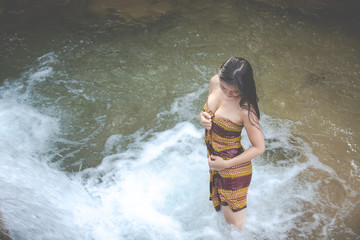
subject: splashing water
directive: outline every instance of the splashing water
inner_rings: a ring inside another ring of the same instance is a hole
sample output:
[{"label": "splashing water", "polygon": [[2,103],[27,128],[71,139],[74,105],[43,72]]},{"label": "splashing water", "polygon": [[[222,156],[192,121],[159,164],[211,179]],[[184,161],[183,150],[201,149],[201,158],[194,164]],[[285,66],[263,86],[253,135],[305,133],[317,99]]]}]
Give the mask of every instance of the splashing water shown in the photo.
[{"label": "splashing water", "polygon": [[[262,121],[263,129],[267,144],[266,154],[254,160],[254,172],[248,198],[247,222],[243,231],[239,232],[226,225],[221,215],[213,210],[208,198],[208,169],[205,157],[206,151],[203,142],[203,130],[190,122],[184,121],[165,131],[149,133],[141,129],[130,135],[115,134],[109,137],[104,146],[104,158],[99,166],[78,172],[68,173],[62,171],[50,161],[53,144],[59,137],[59,120],[42,114],[35,109],[15,100],[0,99],[1,143],[1,208],[7,225],[15,239],[229,239],[241,237],[248,239],[256,238],[285,239],[292,234],[305,237],[320,225],[326,216],[320,213],[314,214],[304,222],[304,216],[311,214],[311,207],[323,204],[317,193],[320,184],[305,177],[309,172],[316,170],[330,177],[335,173],[332,169],[320,163],[308,145],[300,138],[293,135],[290,129],[294,123],[264,115]],[[190,102],[200,93],[196,92],[174,100],[171,110],[161,113],[162,117],[185,109],[186,104],[178,104],[186,99]],[[15,90],[10,88],[1,92],[8,96],[10,91],[15,94]],[[249,147],[249,141],[244,134],[243,139],[245,147]]]}]

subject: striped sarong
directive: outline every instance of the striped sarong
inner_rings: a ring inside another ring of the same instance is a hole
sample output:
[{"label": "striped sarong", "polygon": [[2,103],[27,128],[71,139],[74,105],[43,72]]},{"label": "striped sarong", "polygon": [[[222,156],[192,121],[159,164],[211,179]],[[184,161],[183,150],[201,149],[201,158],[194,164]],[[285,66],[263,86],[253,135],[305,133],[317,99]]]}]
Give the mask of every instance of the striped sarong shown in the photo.
[{"label": "striped sarong", "polygon": [[[252,171],[252,166],[251,161],[226,169],[220,171],[210,170],[210,200],[212,200],[215,210],[219,211],[221,206],[228,206],[235,212],[246,208],[247,204],[247,192],[251,181]],[[208,156],[211,155],[219,156],[226,160],[233,158],[245,151],[241,143],[241,133],[243,126],[236,124],[225,118],[216,116],[211,112],[206,103],[203,110],[210,114],[212,118],[212,128],[209,130],[205,130],[205,144],[206,142]]]}]

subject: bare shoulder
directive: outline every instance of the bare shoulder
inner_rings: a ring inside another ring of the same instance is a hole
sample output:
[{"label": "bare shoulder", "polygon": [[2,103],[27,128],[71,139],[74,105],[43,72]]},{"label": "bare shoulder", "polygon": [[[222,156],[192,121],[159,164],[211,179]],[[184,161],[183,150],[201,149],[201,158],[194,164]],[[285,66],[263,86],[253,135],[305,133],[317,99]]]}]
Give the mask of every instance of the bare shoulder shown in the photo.
[{"label": "bare shoulder", "polygon": [[259,121],[258,117],[254,108],[250,106],[250,108],[249,109],[247,105],[244,106],[246,106],[245,108],[241,108],[240,113],[241,118],[243,123],[243,125],[250,125],[248,124],[255,126],[259,126]]},{"label": "bare shoulder", "polygon": [[220,80],[219,79],[218,75],[214,75],[210,80],[209,95],[218,85]]}]

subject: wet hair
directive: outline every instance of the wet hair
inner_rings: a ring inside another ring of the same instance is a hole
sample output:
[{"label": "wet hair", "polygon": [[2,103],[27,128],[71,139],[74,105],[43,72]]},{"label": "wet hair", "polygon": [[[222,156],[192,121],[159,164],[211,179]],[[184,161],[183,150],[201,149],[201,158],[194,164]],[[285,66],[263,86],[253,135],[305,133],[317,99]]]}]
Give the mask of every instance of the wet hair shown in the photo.
[{"label": "wet hair", "polygon": [[256,93],[256,89],[255,82],[253,76],[253,71],[251,66],[248,61],[242,58],[236,57],[230,57],[222,64],[219,70],[219,79],[231,85],[235,85],[240,92],[241,99],[240,103],[240,107],[244,109],[248,110],[248,114],[250,122],[255,120],[257,124],[256,119],[252,119],[249,114],[251,113],[255,114],[259,121],[260,117],[260,114],[258,106],[258,98]]}]

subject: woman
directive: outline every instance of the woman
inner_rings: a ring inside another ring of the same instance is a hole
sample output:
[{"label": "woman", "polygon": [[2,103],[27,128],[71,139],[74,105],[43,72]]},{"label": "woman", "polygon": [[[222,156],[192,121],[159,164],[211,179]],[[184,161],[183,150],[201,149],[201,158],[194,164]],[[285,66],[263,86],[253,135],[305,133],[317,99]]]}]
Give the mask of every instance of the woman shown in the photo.
[{"label": "woman", "polygon": [[[205,129],[205,139],[208,155],[208,162],[210,169],[210,198],[213,202],[214,208],[218,211],[222,208],[226,221],[240,229],[245,220],[245,214],[247,191],[250,184],[252,172],[251,160],[260,155],[265,151],[265,147],[264,138],[259,124],[260,114],[257,102],[258,101],[252,69],[249,63],[244,58],[230,57],[221,66],[218,74],[211,78],[210,83],[209,95],[202,112],[199,114],[200,120]],[[244,126],[252,146],[245,151],[240,142],[241,138],[241,131]]]}]

